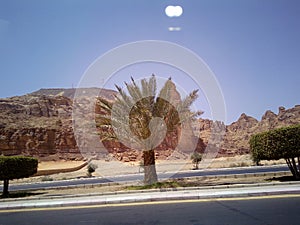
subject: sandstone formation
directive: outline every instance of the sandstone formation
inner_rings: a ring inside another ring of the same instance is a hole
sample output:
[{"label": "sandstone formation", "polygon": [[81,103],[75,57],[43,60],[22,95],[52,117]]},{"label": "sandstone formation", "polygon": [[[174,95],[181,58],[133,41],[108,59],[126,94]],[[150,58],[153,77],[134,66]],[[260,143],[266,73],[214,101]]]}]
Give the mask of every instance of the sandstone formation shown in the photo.
[{"label": "sandstone formation", "polygon": [[[73,99],[75,95],[75,89],[42,89],[38,91],[27,95],[8,98],[0,99],[0,154],[7,155],[14,155],[19,154],[36,156],[41,160],[55,160],[59,159],[78,160],[84,157],[83,151],[89,152],[94,157],[104,157],[108,160],[115,159],[126,162],[140,161],[142,157],[141,152],[131,149],[115,141],[108,141],[104,142],[105,149],[100,149],[90,143],[98,138],[97,133],[91,134],[91,139],[80,138],[80,133],[74,134],[72,114],[72,110],[76,106],[82,114],[82,122],[86,127],[90,126],[89,121],[95,116],[90,109],[94,107],[95,97],[100,93],[102,97],[110,101],[114,100],[116,92],[109,90],[100,90],[96,88],[76,90],[84,94],[82,101],[77,102]],[[206,146],[210,144],[217,145],[211,138],[213,125],[215,127],[214,132],[225,131],[222,143],[217,146],[219,150],[219,156],[230,156],[238,154],[245,154],[249,153],[249,146],[248,142],[252,134],[284,126],[300,123],[300,104],[288,110],[280,106],[278,114],[268,110],[262,117],[260,121],[243,113],[236,122],[226,126],[219,122],[215,122],[205,119],[198,119],[192,126],[201,128],[194,133],[201,138],[193,137],[178,130],[177,135],[169,134],[156,150],[156,157],[159,159],[165,159],[169,158],[176,159],[189,157],[184,152],[188,145],[192,143],[196,143],[196,151],[203,152]],[[178,134],[184,136],[182,146],[175,150],[178,143]],[[180,98],[179,94],[174,91],[173,96],[175,103]],[[101,112],[96,110],[96,114]],[[190,126],[187,130],[191,130]],[[78,146],[81,146],[80,151]]]},{"label": "sandstone formation", "polygon": [[[283,108],[285,107],[279,107],[278,115],[269,110],[265,112],[260,121],[254,118],[243,113],[236,122],[226,126],[226,130],[225,134],[223,138],[223,142],[220,147],[219,152],[219,156],[231,156],[239,154],[246,154],[250,152],[249,145],[249,139],[253,134],[281,127],[286,126],[292,125],[300,123],[300,105],[296,105],[295,107],[288,109]],[[198,123],[200,124],[200,136],[203,140],[206,145],[209,140],[212,121],[203,119],[199,119]]]},{"label": "sandstone formation", "polygon": [[[0,154],[7,155],[14,155],[18,154],[35,156],[45,160],[58,159],[66,159],[70,160],[83,159],[76,142],[72,126],[72,115],[73,103],[72,98],[75,94],[75,89],[42,89],[27,95],[13,97],[4,99],[0,99]],[[100,91],[96,87],[76,90],[80,92],[86,92],[87,96],[91,97]],[[109,98],[116,92],[109,90],[102,90],[106,97]]]}]

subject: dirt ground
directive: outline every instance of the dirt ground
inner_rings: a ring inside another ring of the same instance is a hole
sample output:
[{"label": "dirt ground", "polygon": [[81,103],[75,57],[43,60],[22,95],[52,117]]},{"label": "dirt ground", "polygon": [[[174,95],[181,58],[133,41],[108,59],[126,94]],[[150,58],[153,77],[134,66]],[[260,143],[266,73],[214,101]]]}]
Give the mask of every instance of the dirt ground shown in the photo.
[{"label": "dirt ground", "polygon": [[[92,195],[107,194],[118,191],[127,191],[132,190],[132,186],[136,187],[144,185],[140,182],[135,182],[137,183],[114,185],[99,185],[83,187],[72,188],[60,189],[53,189],[32,191],[27,193],[27,198],[31,198],[36,196],[39,197],[65,197],[75,195],[83,195],[87,194]],[[209,177],[195,178],[186,180],[182,179],[175,182],[191,187],[200,187],[220,185],[239,184],[247,184],[262,183],[277,182],[281,182],[280,179],[274,178],[272,174],[267,176],[259,176],[253,177],[255,176],[245,177],[226,177],[228,178],[220,177],[219,178]],[[281,178],[284,177],[285,173],[281,175],[277,175]]]},{"label": "dirt ground", "polygon": [[[239,156],[229,157],[225,157],[215,158],[208,167],[209,168],[222,168],[231,167],[250,166],[254,165],[251,159],[251,155],[237,155]],[[46,161],[44,162],[40,162],[38,168],[40,170],[58,169],[62,169],[76,167],[82,164],[85,161]],[[157,161],[157,165],[163,164],[184,164],[184,169],[190,169],[192,166],[191,160],[166,160],[165,163],[163,162],[165,161]],[[266,165],[285,164],[285,160],[279,160],[275,161],[261,161],[261,165]],[[136,163],[120,163],[128,166],[138,166],[139,162],[134,162]],[[92,162],[97,163],[104,163],[104,161],[102,160],[95,160]],[[120,162],[111,162],[111,164],[120,164],[118,163]]]},{"label": "dirt ground", "polygon": [[46,161],[44,162],[40,162],[38,166],[38,170],[43,170],[56,169],[60,169],[76,167],[82,164],[84,162],[82,161]]}]

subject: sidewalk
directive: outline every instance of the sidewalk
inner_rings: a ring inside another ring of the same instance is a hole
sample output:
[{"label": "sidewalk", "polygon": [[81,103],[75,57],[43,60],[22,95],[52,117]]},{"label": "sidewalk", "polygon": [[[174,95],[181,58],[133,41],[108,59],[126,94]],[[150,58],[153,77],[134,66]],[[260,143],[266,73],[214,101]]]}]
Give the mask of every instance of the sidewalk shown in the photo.
[{"label": "sidewalk", "polygon": [[64,207],[90,205],[100,205],[124,203],[147,202],[157,201],[199,199],[231,198],[236,197],[262,196],[267,195],[292,194],[300,194],[300,182],[290,182],[284,184],[278,183],[243,185],[225,185],[205,187],[182,188],[170,189],[157,189],[138,191],[124,191],[105,193],[97,193],[81,195],[69,195],[49,197],[41,197],[43,198],[36,197],[17,199],[0,199],[0,210],[18,209],[35,208]]}]

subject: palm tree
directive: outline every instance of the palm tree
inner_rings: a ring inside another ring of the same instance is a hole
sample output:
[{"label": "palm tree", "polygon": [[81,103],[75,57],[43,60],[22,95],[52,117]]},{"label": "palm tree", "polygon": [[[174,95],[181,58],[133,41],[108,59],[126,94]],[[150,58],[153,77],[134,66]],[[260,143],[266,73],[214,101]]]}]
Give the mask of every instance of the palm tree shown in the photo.
[{"label": "palm tree", "polygon": [[97,125],[100,130],[100,136],[102,141],[107,141],[116,140],[130,148],[143,151],[144,173],[144,184],[152,184],[158,182],[155,164],[155,148],[163,141],[167,134],[176,131],[184,123],[196,117],[201,112],[191,113],[190,107],[197,97],[197,90],[193,91],[183,100],[174,98],[175,85],[170,78],[166,81],[157,95],[157,85],[155,75],[148,79],[142,79],[139,87],[132,77],[130,85],[125,82],[127,93],[120,87],[116,85],[118,93],[115,102],[110,102],[100,97],[98,103],[102,111],[96,119]]}]

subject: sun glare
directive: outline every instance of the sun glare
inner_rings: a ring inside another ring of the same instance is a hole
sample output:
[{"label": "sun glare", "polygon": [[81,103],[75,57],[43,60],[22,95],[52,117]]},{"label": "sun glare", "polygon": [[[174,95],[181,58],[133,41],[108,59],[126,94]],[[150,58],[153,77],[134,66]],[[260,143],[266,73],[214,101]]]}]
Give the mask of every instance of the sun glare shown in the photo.
[{"label": "sun glare", "polygon": [[165,12],[168,17],[180,17],[183,13],[183,8],[180,6],[174,6],[170,5],[165,8]]}]

